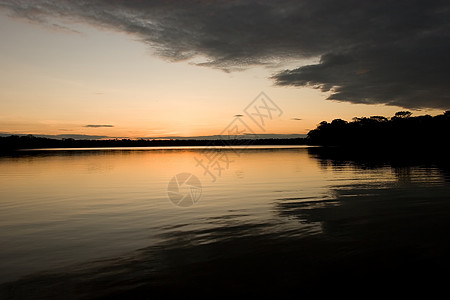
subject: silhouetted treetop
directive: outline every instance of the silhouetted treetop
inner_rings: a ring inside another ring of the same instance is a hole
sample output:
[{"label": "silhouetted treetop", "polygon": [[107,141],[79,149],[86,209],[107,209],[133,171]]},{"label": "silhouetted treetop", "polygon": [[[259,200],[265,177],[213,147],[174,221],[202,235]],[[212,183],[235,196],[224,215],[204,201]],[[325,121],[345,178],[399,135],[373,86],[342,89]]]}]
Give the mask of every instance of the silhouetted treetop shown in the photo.
[{"label": "silhouetted treetop", "polygon": [[409,111],[398,111],[400,112],[396,112],[394,117],[401,118],[407,118],[411,117],[412,113]]}]

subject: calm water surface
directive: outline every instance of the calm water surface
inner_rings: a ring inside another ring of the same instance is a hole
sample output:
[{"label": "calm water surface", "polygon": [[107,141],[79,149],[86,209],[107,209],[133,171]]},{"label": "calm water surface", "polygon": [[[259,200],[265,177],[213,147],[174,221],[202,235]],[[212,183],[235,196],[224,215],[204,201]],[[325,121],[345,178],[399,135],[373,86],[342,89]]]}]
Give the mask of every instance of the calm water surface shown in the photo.
[{"label": "calm water surface", "polygon": [[[0,292],[12,298],[39,294],[43,298],[69,294],[76,298],[93,298],[132,292],[146,292],[174,287],[195,288],[200,286],[212,289],[223,286],[243,289],[261,285],[271,288],[301,286],[302,282],[331,281],[344,271],[350,276],[362,278],[375,272],[392,274],[400,271],[402,276],[413,272],[431,272],[448,267],[450,220],[450,171],[438,163],[397,164],[382,161],[375,164],[330,158],[305,147],[252,147],[236,151],[221,149],[232,160],[214,182],[194,160],[206,154],[201,146],[188,148],[42,150],[0,158]],[[173,176],[183,172],[191,172],[202,181],[202,196],[196,204],[187,208],[177,207],[168,200],[167,185]]]}]

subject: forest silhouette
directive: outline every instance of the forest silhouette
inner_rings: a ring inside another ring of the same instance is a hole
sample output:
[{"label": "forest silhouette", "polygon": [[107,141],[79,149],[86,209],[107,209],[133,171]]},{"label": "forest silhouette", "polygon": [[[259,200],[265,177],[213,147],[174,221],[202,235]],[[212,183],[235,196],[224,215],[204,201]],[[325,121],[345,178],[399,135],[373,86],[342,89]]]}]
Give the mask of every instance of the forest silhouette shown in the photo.
[{"label": "forest silhouette", "polygon": [[446,132],[450,131],[450,110],[436,116],[426,115],[413,117],[411,112],[407,111],[398,111],[392,118],[387,118],[383,116],[378,116],[364,117],[360,118],[356,117],[350,122],[340,119],[336,119],[329,123],[326,121],[321,122],[316,129],[312,130],[308,133],[308,142],[315,145],[334,146],[383,146],[398,147],[418,145],[425,146],[443,146],[447,144],[448,137]]}]

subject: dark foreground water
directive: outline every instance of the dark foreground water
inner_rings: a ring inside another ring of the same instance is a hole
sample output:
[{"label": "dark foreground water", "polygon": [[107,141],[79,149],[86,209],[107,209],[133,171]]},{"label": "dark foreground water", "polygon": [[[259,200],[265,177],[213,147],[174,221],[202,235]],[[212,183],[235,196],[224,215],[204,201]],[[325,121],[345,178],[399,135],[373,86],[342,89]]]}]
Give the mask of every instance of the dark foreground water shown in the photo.
[{"label": "dark foreground water", "polygon": [[[0,299],[60,299],[131,298],[194,294],[213,298],[232,293],[294,295],[300,296],[312,293],[354,291],[356,287],[365,287],[364,293],[391,288],[408,291],[425,288],[431,291],[447,286],[450,261],[450,170],[447,164],[438,159],[379,159],[338,155],[331,150],[323,151],[318,148],[253,147],[247,149],[221,150],[221,174],[211,166],[216,181],[197,162],[217,152],[194,148],[177,149],[117,150],[39,151],[0,157]],[[190,172],[200,179],[202,186],[201,198],[192,207],[180,208],[168,199],[168,183],[175,174]]]}]

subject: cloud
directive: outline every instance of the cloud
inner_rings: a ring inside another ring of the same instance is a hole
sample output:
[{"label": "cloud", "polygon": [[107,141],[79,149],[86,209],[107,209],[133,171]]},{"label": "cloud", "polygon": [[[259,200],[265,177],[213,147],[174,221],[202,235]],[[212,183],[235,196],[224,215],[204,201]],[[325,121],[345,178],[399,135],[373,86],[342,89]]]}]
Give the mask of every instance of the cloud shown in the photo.
[{"label": "cloud", "polygon": [[282,86],[315,87],[329,94],[328,99],[356,103],[399,105],[408,108],[450,108],[450,59],[450,1],[414,0],[410,1],[310,0],[300,1],[286,0],[232,1],[156,0],[150,1],[136,0],[48,1],[44,0],[26,1],[0,0],[0,6],[8,9],[18,16],[37,22],[48,22],[54,17],[80,21],[135,35],[152,48],[158,56],[173,61],[205,59],[198,65],[229,70],[250,67],[254,65],[279,66],[280,62],[293,62],[306,59],[321,59],[317,64],[302,65],[290,70],[280,70],[271,77],[276,84]]},{"label": "cloud", "polygon": [[296,69],[282,71],[272,77],[277,85],[288,86],[310,86],[331,94],[327,99],[356,103],[375,104],[381,103],[415,109],[424,108],[440,108],[445,109],[450,107],[450,62],[444,58],[449,50],[447,46],[437,47],[435,45],[443,43],[436,38],[423,39],[419,42],[407,41],[400,45],[394,46],[375,45],[370,48],[353,49],[344,53],[323,55],[319,64],[303,66]]},{"label": "cloud", "polygon": [[91,125],[85,125],[84,127],[94,128],[105,127],[114,127],[114,125],[102,125],[95,124]]},{"label": "cloud", "polygon": [[243,117],[243,115],[241,114],[236,114],[238,115],[234,115],[234,117]]},{"label": "cloud", "polygon": [[300,118],[291,118],[291,120],[299,121],[303,120]]}]

